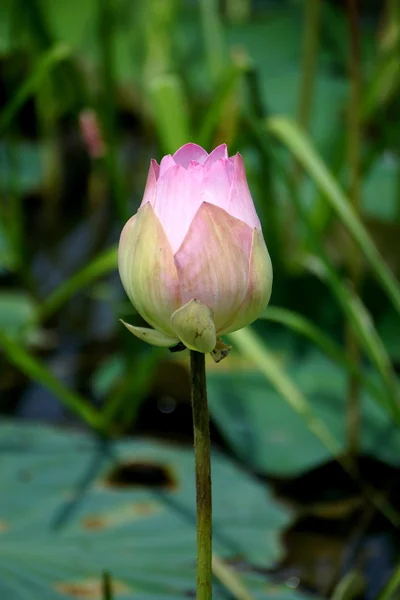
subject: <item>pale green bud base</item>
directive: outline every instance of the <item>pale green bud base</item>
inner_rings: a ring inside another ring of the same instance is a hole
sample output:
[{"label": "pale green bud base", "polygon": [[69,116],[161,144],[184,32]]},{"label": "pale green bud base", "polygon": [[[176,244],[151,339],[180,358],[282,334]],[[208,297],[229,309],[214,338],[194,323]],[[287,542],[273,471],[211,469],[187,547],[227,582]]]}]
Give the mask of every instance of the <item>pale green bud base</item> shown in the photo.
[{"label": "pale green bud base", "polygon": [[216,332],[212,313],[209,308],[194,298],[171,315],[171,322],[174,330],[179,338],[185,345],[189,349],[204,353],[212,352],[216,345]]},{"label": "pale green bud base", "polygon": [[126,322],[121,319],[121,323],[134,335],[141,340],[153,345],[161,347],[169,347],[177,345],[179,343],[179,339],[165,334],[154,329],[134,326]]},{"label": "pale green bud base", "polygon": [[202,353],[210,353],[214,361],[218,363],[230,353],[231,346],[224,344],[221,339],[217,337],[212,313],[210,309],[196,299],[193,299],[173,313],[171,317],[171,322],[177,337],[172,336],[155,329],[142,327],[134,326],[121,320],[124,326],[134,335],[143,341],[156,346],[163,347],[168,347],[175,351],[183,350],[185,348]]}]

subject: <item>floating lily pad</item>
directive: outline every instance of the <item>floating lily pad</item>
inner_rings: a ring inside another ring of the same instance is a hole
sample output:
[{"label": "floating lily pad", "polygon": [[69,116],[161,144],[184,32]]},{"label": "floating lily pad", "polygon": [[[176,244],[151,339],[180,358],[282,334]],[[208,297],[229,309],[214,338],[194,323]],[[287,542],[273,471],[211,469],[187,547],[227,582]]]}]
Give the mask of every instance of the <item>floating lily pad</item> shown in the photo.
[{"label": "floating lily pad", "polygon": [[[26,338],[28,333],[27,328],[33,322],[36,310],[36,306],[33,300],[27,294],[20,292],[2,292],[0,295],[0,330],[5,333],[13,337],[19,336],[23,333]],[[32,324],[29,329],[32,334],[33,328]]]},{"label": "floating lily pad", "polygon": [[[195,596],[195,500],[193,450],[139,439],[110,443],[98,441],[84,433],[62,431],[50,427],[3,422],[0,428],[0,448],[2,463],[0,478],[0,597],[9,600],[52,600],[72,598],[101,600],[100,576],[104,569],[112,574],[115,600],[133,598],[159,600],[187,598]],[[289,521],[288,512],[274,502],[267,489],[223,456],[217,453],[213,455],[214,533],[214,551],[227,559],[239,560],[250,572],[246,577],[257,598],[295,599],[299,595],[284,586],[273,586],[264,579],[251,574],[252,566],[270,567],[280,555],[278,533]],[[216,583],[216,598],[230,598],[220,584]]]},{"label": "floating lily pad", "polygon": [[[309,430],[304,419],[287,404],[260,373],[248,371],[228,374],[213,371],[208,378],[210,406],[214,418],[225,438],[237,455],[247,464],[259,472],[285,476],[293,476],[314,467],[331,458],[330,453],[320,440]],[[344,451],[346,431],[346,397],[347,381],[345,372],[318,352],[310,352],[304,360],[293,362],[288,372],[307,398],[314,413],[337,439]],[[361,420],[362,426],[361,447],[364,452],[396,466],[400,464],[400,432],[386,411],[367,394],[363,392],[361,405],[362,415]]]}]

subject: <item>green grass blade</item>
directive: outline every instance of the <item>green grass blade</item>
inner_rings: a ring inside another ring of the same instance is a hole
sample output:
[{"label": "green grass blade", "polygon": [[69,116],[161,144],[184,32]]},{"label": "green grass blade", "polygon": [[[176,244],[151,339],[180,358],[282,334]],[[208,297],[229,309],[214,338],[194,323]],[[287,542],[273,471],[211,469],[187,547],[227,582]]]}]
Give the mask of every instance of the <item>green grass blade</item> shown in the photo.
[{"label": "green grass blade", "polygon": [[118,162],[117,115],[117,96],[116,53],[115,43],[117,38],[116,31],[116,13],[114,0],[98,0],[98,42],[101,59],[100,67],[101,77],[101,100],[99,106],[107,150],[105,158],[107,169],[110,189],[116,206],[117,212],[121,222],[125,223],[129,216],[127,204],[127,194],[123,188],[123,183]]},{"label": "green grass blade", "polygon": [[151,80],[148,90],[150,95],[153,111],[153,117],[158,130],[163,151],[167,153],[173,153],[181,146],[188,142],[191,138],[190,132],[188,106],[182,83],[179,77],[174,74],[168,74],[155,77]]},{"label": "green grass blade", "polygon": [[309,139],[294,122],[284,117],[271,117],[267,122],[267,129],[286,145],[323,193],[341,221],[346,227],[365,255],[371,269],[382,286],[386,291],[395,308],[400,312],[400,287],[394,276],[380,255],[369,234],[351,206],[349,201],[315,149]]},{"label": "green grass blade", "polygon": [[300,201],[287,171],[280,163],[279,159],[275,156],[275,169],[281,173],[291,194],[291,198],[305,227],[306,232],[313,248],[315,254],[301,261],[305,267],[312,271],[318,277],[326,281],[355,332],[364,350],[379,373],[386,388],[384,400],[386,409],[390,411],[397,422],[400,423],[400,410],[398,398],[398,388],[389,357],[366,308],[359,297],[352,292],[339,276],[332,262],[327,255],[319,235],[314,230],[309,213]]},{"label": "green grass blade", "polygon": [[84,420],[88,425],[95,429],[99,429],[100,425],[100,415],[83,397],[67,388],[37,359],[31,355],[21,346],[16,342],[0,331],[0,345],[3,349],[5,355],[8,359],[12,363],[26,375],[48,389],[61,401],[64,406]]},{"label": "green grass blade", "polygon": [[[134,422],[140,407],[151,387],[153,380],[156,367],[160,359],[165,354],[165,349],[153,347],[151,352],[146,352],[143,356],[139,356],[129,367],[129,375],[123,382],[120,390],[113,393],[104,405],[101,411],[101,415],[104,430],[108,432],[113,423],[118,423],[125,431]],[[129,394],[129,402],[126,401]]]},{"label": "green grass blade", "polygon": [[328,282],[336,296],[366,352],[377,369],[386,387],[385,405],[397,422],[400,423],[399,389],[395,375],[391,364],[391,360],[368,312],[358,295],[342,282],[330,265],[314,255],[310,260],[305,262],[305,266],[318,277]]},{"label": "green grass blade", "polygon": [[396,567],[396,568],[393,574],[379,595],[377,600],[393,600],[399,596],[397,594],[400,587],[400,565]]},{"label": "green grass blade", "polygon": [[39,59],[33,72],[21,85],[14,96],[4,108],[0,115],[0,133],[2,133],[10,124],[20,109],[29,97],[36,93],[49,73],[53,70],[56,65],[68,58],[71,54],[71,50],[65,43],[60,43],[43,53],[40,59]]},{"label": "green grass blade", "polygon": [[260,318],[266,320],[278,323],[291,329],[295,332],[307,338],[317,346],[328,356],[335,362],[357,377],[367,390],[377,398],[382,404],[386,404],[382,392],[372,379],[367,376],[359,369],[357,365],[348,358],[340,345],[336,342],[320,328],[315,325],[309,320],[299,314],[289,310],[270,306],[265,311]]},{"label": "green grass blade", "polygon": [[356,600],[365,590],[365,582],[363,577],[361,573],[355,570],[347,573],[339,582],[336,586],[334,590],[332,595],[331,600]]},{"label": "green grass blade", "polygon": [[205,148],[211,150],[210,146],[212,142],[215,129],[220,123],[223,115],[226,104],[229,100],[233,91],[239,82],[247,67],[245,60],[238,60],[227,70],[226,74],[222,79],[219,86],[216,91],[214,98],[204,118],[199,132],[196,139],[199,144]]},{"label": "green grass blade", "polygon": [[365,496],[372,503],[398,528],[400,522],[400,515],[384,497],[362,481],[349,463],[342,456],[342,448],[339,442],[331,433],[322,420],[316,416],[306,398],[287,374],[273,354],[254,332],[250,328],[237,331],[227,336],[240,352],[244,356],[263,374],[282,397],[304,420],[309,429],[324,445],[331,454],[341,465],[348,474],[357,482]]},{"label": "green grass blade", "polygon": [[223,35],[223,31],[218,12],[218,4],[217,0],[200,0],[199,6],[201,13],[201,18],[206,58],[208,63],[209,73],[214,83],[218,82],[224,70],[225,64],[225,51]]},{"label": "green grass blade", "polygon": [[246,587],[239,576],[234,569],[213,552],[212,561],[212,568],[213,574],[230,593],[235,600],[255,600],[255,598]]},{"label": "green grass blade", "polygon": [[67,301],[78,291],[89,284],[94,280],[109,273],[117,267],[118,248],[112,247],[94,259],[90,263],[67,280],[62,284],[44,300],[37,314],[37,319],[41,321],[48,319],[51,316]]},{"label": "green grass blade", "polygon": [[325,425],[314,413],[305,397],[282,368],[280,364],[273,354],[253,331],[249,327],[236,332],[227,336],[243,355],[251,361],[265,376],[276,390],[283,398],[305,421],[307,426],[324,445],[332,455],[334,457],[338,458],[342,450],[340,443],[331,433]]},{"label": "green grass blade", "polygon": [[322,3],[318,0],[309,0],[303,4],[304,15],[303,18],[304,23],[303,30],[300,89],[297,119],[299,124],[307,130],[312,111],[315,87],[319,45]]}]

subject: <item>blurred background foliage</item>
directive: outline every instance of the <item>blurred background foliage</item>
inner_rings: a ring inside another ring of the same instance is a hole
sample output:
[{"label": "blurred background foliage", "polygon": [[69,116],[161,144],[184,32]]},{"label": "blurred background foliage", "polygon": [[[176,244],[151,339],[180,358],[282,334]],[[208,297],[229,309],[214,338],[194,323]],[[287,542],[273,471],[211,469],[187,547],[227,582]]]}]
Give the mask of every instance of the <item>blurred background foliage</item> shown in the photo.
[{"label": "blurred background foliage", "polygon": [[[270,487],[296,511],[276,528],[284,531],[280,550],[265,556],[264,570],[281,585],[277,598],[292,598],[292,587],[334,598],[378,598],[391,598],[400,576],[394,568],[399,554],[400,492],[400,415],[398,373],[400,362],[400,93],[400,6],[398,1],[314,0],[74,0],[68,2],[3,0],[0,6],[0,390],[5,439],[22,418],[87,428],[108,440],[135,433],[190,445],[191,431],[187,356],[151,348],[130,336],[117,320],[133,314],[116,272],[117,244],[122,225],[140,205],[150,158],[158,159],[190,140],[210,150],[221,142],[243,155],[251,189],[274,266],[274,288],[270,306],[254,327],[229,336],[235,351],[220,365],[209,364],[209,389],[213,442],[232,461]],[[258,577],[249,582],[256,597],[266,597]],[[235,494],[245,497],[247,488],[238,481]],[[254,562],[250,551],[243,554],[249,564]]]}]

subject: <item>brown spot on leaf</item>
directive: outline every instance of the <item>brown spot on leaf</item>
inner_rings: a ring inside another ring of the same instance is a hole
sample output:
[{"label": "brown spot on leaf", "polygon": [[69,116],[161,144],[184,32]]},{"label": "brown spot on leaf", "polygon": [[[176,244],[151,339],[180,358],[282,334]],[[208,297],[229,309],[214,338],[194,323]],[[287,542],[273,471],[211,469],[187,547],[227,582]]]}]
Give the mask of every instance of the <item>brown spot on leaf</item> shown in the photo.
[{"label": "brown spot on leaf", "polygon": [[10,528],[10,526],[7,522],[2,519],[0,519],[0,534],[6,531]]},{"label": "brown spot on leaf", "polygon": [[82,520],[83,524],[86,529],[93,529],[91,530],[101,529],[105,527],[106,525],[106,521],[104,518],[100,517],[88,517]]},{"label": "brown spot on leaf", "polygon": [[[102,600],[103,596],[102,583],[100,579],[85,579],[87,580],[59,582],[54,585],[55,590],[67,596],[68,597],[80,600]],[[119,597],[134,593],[132,589],[123,583],[118,581],[112,580],[111,585],[112,595],[115,600]]]},{"label": "brown spot on leaf", "polygon": [[120,488],[131,487],[154,487],[160,489],[171,489],[176,488],[176,482],[172,475],[171,471],[164,465],[142,462],[126,462],[116,466],[110,471],[106,477],[105,482],[107,486]]},{"label": "brown spot on leaf", "polygon": [[86,529],[97,530],[109,527],[116,526],[138,520],[156,513],[161,510],[161,504],[151,501],[146,502],[141,502],[125,504],[115,508],[108,512],[87,517],[82,520],[82,524]]}]

